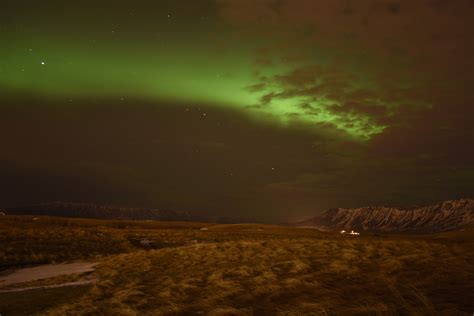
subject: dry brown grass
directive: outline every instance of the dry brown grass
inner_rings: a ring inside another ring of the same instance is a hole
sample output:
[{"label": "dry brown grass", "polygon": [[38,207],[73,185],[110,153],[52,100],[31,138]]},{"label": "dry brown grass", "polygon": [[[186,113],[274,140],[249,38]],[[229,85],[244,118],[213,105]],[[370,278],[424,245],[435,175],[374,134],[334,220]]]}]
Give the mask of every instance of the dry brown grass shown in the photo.
[{"label": "dry brown grass", "polygon": [[275,239],[255,238],[247,239],[243,236],[242,240],[165,249],[116,256],[100,266],[96,274],[103,281],[79,302],[50,311],[52,315],[73,312],[98,314],[133,315],[186,314],[198,313],[214,315],[249,315],[278,314],[282,315],[331,314],[396,314],[425,315],[443,311],[447,313],[467,313],[473,310],[474,274],[472,265],[473,253],[468,253],[453,251],[445,245],[418,240],[390,240],[323,238],[290,238],[282,237]]},{"label": "dry brown grass", "polygon": [[315,231],[260,225],[216,225],[205,231],[198,230],[203,224],[174,228],[142,227],[138,224],[127,229],[104,227],[125,240],[145,237],[169,246],[161,249],[143,250],[132,247],[123,253],[104,258],[94,275],[100,281],[83,295],[40,312],[51,315],[335,315],[431,315],[435,314],[456,315],[470,315],[474,309],[474,249],[470,238],[439,238],[431,236],[341,236],[337,234],[323,234]]},{"label": "dry brown grass", "polygon": [[134,251],[142,248],[138,240],[151,236],[156,237],[156,246],[169,246],[165,243],[160,244],[160,240],[164,240],[169,235],[175,235],[176,231],[180,231],[179,238],[170,238],[169,244],[174,246],[173,242],[184,244],[193,238],[191,230],[196,230],[206,224],[179,222],[116,221],[49,217],[17,216],[0,217],[0,270],[15,267],[44,263],[60,262],[94,258],[100,256],[115,254]]}]

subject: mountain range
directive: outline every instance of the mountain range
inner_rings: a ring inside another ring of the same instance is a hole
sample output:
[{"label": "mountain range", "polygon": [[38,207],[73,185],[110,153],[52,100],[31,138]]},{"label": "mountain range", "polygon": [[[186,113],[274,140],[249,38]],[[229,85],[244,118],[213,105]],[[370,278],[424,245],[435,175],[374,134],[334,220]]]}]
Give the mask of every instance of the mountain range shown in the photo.
[{"label": "mountain range", "polygon": [[[332,208],[315,217],[292,224],[293,226],[318,229],[324,231],[351,230],[360,231],[387,232],[434,233],[438,232],[460,230],[474,226],[474,199],[460,199],[444,201],[430,206],[403,208],[399,207],[373,206],[354,208]],[[10,215],[37,215],[105,219],[138,220],[182,221],[203,220],[205,218],[195,218],[186,212],[141,208],[133,208],[101,205],[89,203],[53,202],[40,204],[17,207],[5,208],[6,213]],[[214,220],[214,222],[222,222],[222,220]],[[239,221],[233,220],[228,220],[234,223]]]},{"label": "mountain range", "polygon": [[296,223],[296,226],[301,227],[314,228],[325,231],[346,230],[384,232],[403,232],[432,233],[446,231],[460,230],[465,228],[474,226],[474,199],[459,199],[441,202],[436,204],[422,207],[401,208],[397,207],[373,206],[349,209],[345,208],[336,208],[330,209],[315,217]]},{"label": "mountain range", "polygon": [[86,218],[105,219],[136,220],[150,220],[173,221],[186,221],[191,220],[190,215],[186,212],[182,212],[167,210],[162,210],[142,208],[132,208],[112,206],[100,205],[89,203],[56,202],[8,208],[4,209],[8,215],[37,215]]}]

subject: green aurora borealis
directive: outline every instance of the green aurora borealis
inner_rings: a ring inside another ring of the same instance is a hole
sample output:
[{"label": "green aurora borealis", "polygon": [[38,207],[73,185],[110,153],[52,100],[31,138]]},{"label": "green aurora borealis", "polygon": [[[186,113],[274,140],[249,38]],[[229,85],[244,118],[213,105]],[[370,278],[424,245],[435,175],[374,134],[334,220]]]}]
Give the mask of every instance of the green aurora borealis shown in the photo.
[{"label": "green aurora borealis", "polygon": [[[259,47],[271,40],[252,36],[244,42],[241,35],[223,24],[218,26],[219,33],[209,32],[209,26],[199,22],[197,28],[186,20],[165,16],[161,17],[167,22],[154,27],[154,32],[147,32],[110,27],[96,32],[89,30],[90,34],[67,34],[61,30],[55,31],[50,28],[45,30],[21,31],[13,37],[3,37],[2,46],[9,48],[0,52],[0,57],[4,62],[1,68],[0,85],[9,89],[71,99],[80,96],[111,97],[118,99],[127,98],[142,98],[150,100],[169,100],[194,103],[204,102],[239,109],[256,119],[263,119],[286,125],[289,120],[310,125],[320,123],[330,124],[357,139],[365,139],[382,131],[385,126],[373,122],[368,115],[351,113],[350,124],[338,114],[328,110],[328,106],[339,105],[337,101],[323,94],[316,96],[286,96],[273,100],[262,106],[262,99],[265,95],[282,93],[278,82],[270,82],[257,91],[251,89],[258,85],[262,79],[285,75],[293,66],[277,61],[270,65],[260,66],[255,62]],[[329,60],[328,55],[313,45],[308,51],[321,67],[325,67]],[[93,16],[86,28],[99,27]],[[303,103],[313,107],[316,111],[304,110]]]},{"label": "green aurora borealis", "polygon": [[293,219],[332,207],[375,204],[409,205],[474,195],[474,147],[473,118],[474,46],[471,31],[474,27],[474,8],[472,1],[406,0],[344,0],[326,1],[304,0],[163,0],[134,2],[117,0],[68,2],[58,1],[6,0],[0,10],[0,187],[5,193],[0,205],[15,205],[60,200],[131,205],[207,212],[213,216],[234,216],[275,221]]}]

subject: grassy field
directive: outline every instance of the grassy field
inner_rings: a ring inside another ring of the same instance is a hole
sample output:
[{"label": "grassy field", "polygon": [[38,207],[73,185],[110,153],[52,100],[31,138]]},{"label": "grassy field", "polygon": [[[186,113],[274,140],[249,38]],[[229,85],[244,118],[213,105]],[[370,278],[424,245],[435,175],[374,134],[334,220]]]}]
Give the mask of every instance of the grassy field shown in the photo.
[{"label": "grassy field", "polygon": [[[472,231],[424,236],[373,235],[345,236],[312,230],[263,225],[216,225],[196,223],[130,222],[50,218],[5,217],[0,220],[0,259],[4,266],[23,265],[30,263],[93,259],[100,262],[92,275],[98,282],[82,289],[45,291],[12,295],[0,294],[0,309],[9,315],[37,313],[43,315],[398,315],[471,315],[474,311],[474,251]],[[15,300],[23,303],[15,305]]]}]

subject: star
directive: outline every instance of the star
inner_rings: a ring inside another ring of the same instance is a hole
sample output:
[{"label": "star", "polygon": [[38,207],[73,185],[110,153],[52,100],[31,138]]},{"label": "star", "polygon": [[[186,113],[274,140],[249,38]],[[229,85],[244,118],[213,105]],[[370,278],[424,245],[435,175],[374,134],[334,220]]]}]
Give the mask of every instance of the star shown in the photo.
[{"label": "star", "polygon": [[42,60],[41,65],[45,65],[47,63],[43,61]]}]

